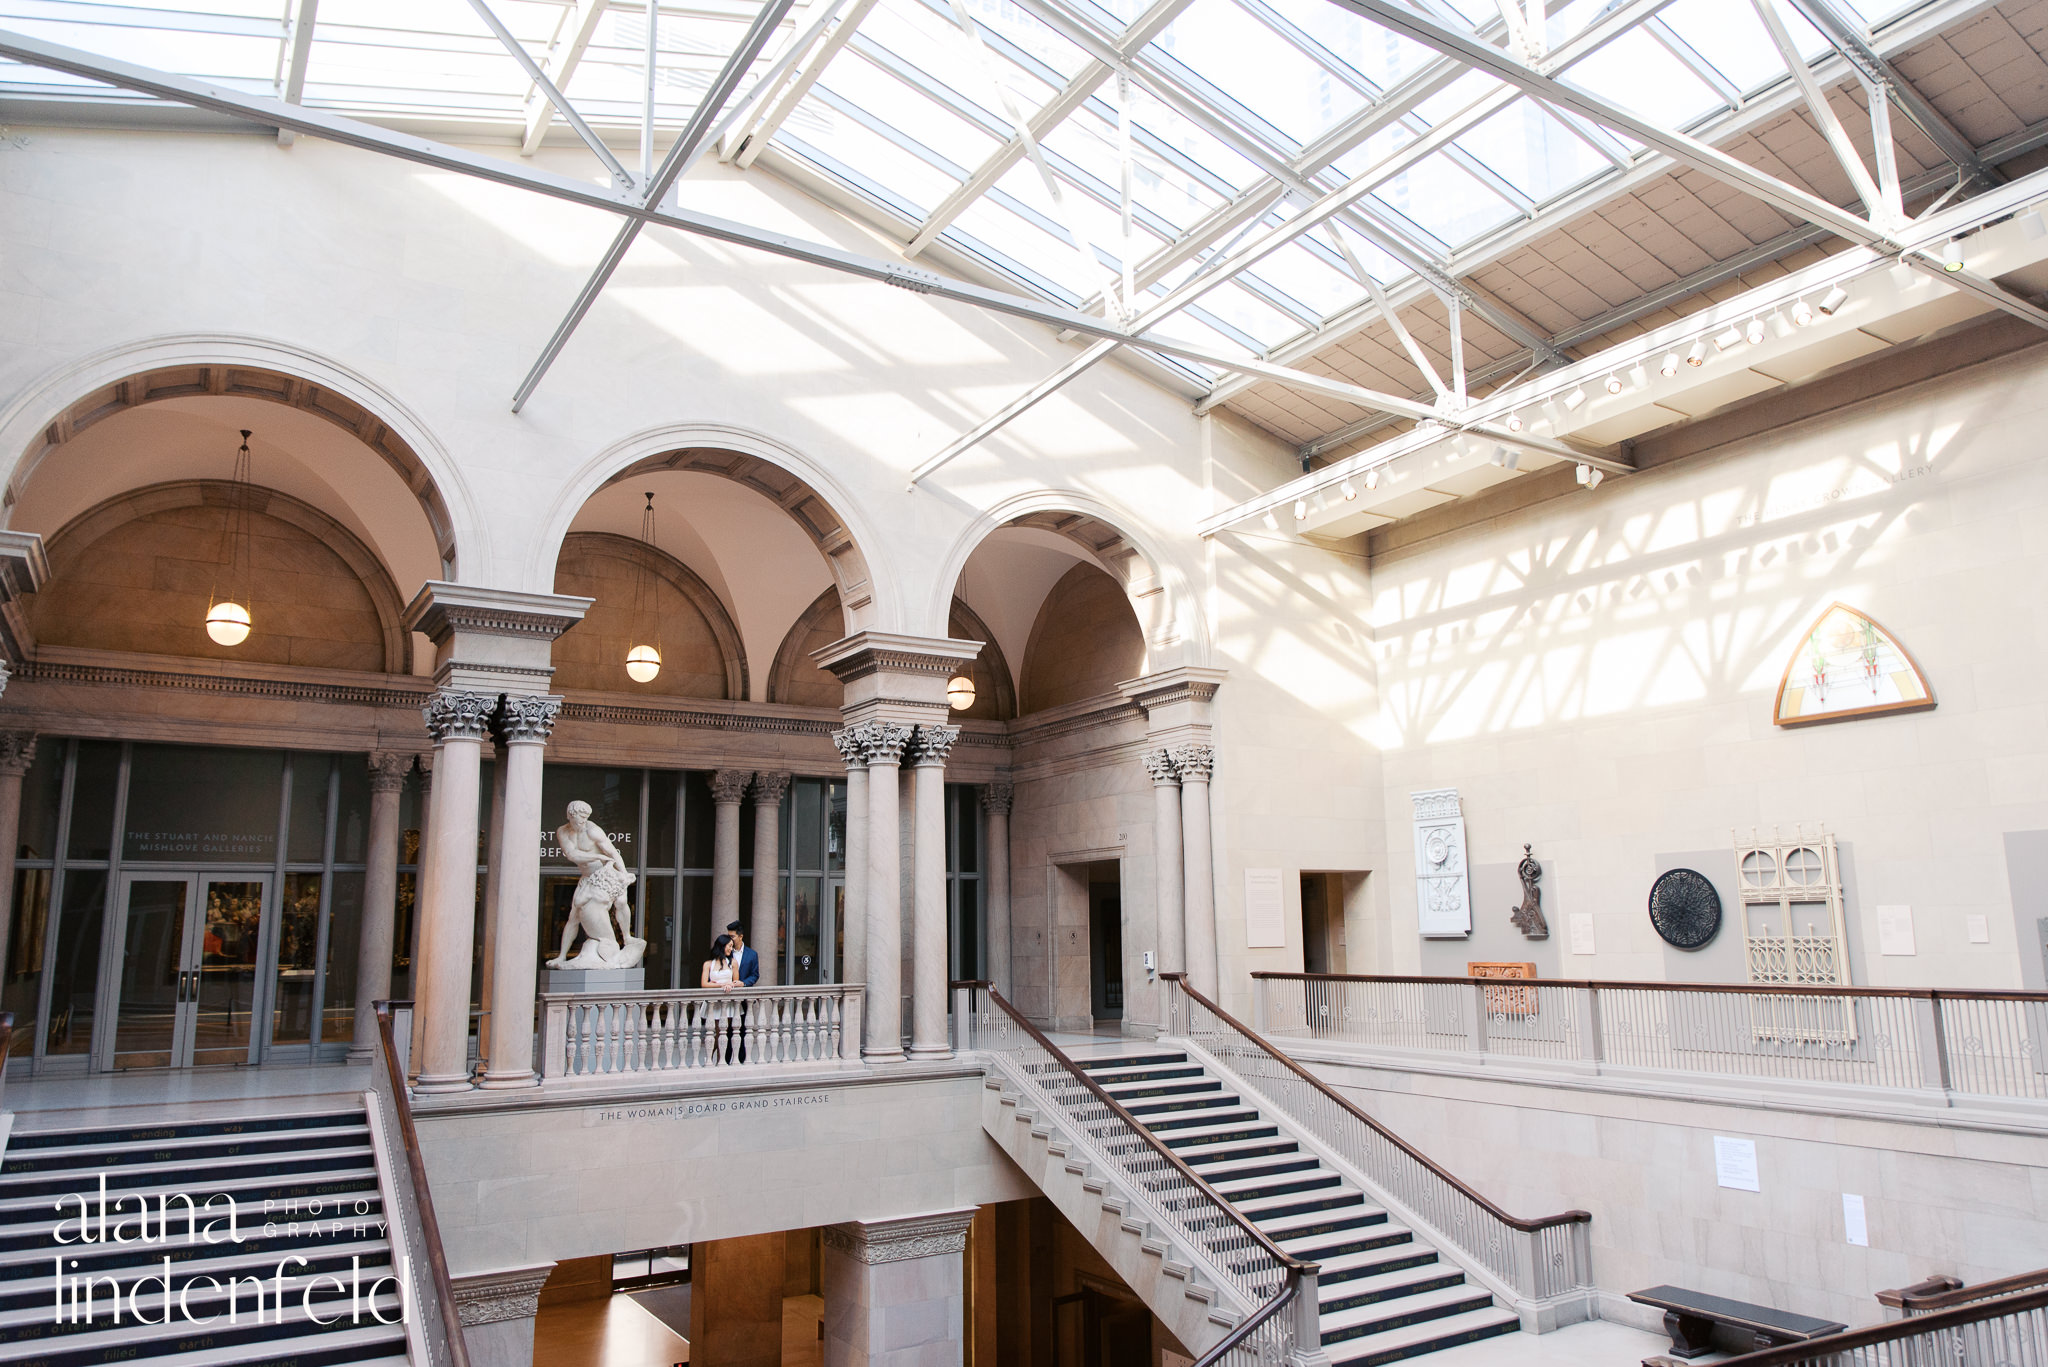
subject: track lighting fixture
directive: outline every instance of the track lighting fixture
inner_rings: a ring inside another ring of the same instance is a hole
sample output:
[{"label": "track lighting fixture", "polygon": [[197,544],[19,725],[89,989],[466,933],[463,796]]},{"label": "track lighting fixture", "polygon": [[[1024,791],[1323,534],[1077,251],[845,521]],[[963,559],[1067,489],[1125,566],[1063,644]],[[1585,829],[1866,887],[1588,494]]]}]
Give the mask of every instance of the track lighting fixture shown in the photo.
[{"label": "track lighting fixture", "polygon": [[1562,401],[1568,411],[1574,410],[1584,403],[1587,396],[1584,388],[1581,384],[1564,396]]},{"label": "track lighting fixture", "polygon": [[1848,299],[1848,292],[1839,284],[1830,289],[1820,302],[1817,310],[1824,316],[1833,316]]},{"label": "track lighting fixture", "polygon": [[1576,481],[1580,486],[1588,485],[1591,467],[1583,463],[1578,463],[1575,470]]},{"label": "track lighting fixture", "polygon": [[1648,384],[1648,372],[1643,363],[1639,361],[1630,367],[1628,372],[1629,380],[1634,389],[1639,391],[1646,388]]},{"label": "track lighting fixture", "polygon": [[1706,354],[1706,344],[1704,339],[1697,339],[1685,356],[1686,363],[1693,368],[1699,368],[1703,366]]},{"label": "track lighting fixture", "polygon": [[1748,342],[1752,345],[1758,345],[1764,341],[1766,334],[1766,328],[1761,316],[1754,316],[1746,325],[1744,334]]},{"label": "track lighting fixture", "polygon": [[1305,520],[1308,513],[1308,506],[1306,500],[1298,498],[1295,502],[1293,512],[1296,520]]},{"label": "track lighting fixture", "polygon": [[1743,341],[1743,335],[1740,329],[1732,324],[1721,332],[1715,335],[1713,340],[1716,347],[1719,351],[1726,352]]},{"label": "track lighting fixture", "polygon": [[1814,318],[1814,308],[1802,297],[1796,301],[1791,310],[1790,317],[1793,324],[1799,327],[1810,325]]},{"label": "track lighting fixture", "polygon": [[1772,312],[1770,319],[1770,325],[1774,334],[1781,339],[1792,336],[1795,331],[1793,324],[1782,309]]},{"label": "track lighting fixture", "polygon": [[1609,374],[1604,383],[1606,392],[1613,396],[1621,393],[1624,387],[1623,381],[1618,374]]},{"label": "track lighting fixture", "polygon": [[1358,495],[1358,491],[1355,485],[1350,479],[1346,478],[1341,483],[1341,491],[1343,498],[1347,501],[1354,501]]},{"label": "track lighting fixture", "polygon": [[1523,419],[1518,411],[1513,411],[1508,416],[1504,424],[1507,430],[1511,432],[1519,432],[1523,430]]},{"label": "track lighting fixture", "polygon": [[1953,273],[1961,271],[1964,265],[1963,251],[1960,239],[1950,239],[1943,247],[1943,267],[1946,272]]},{"label": "track lighting fixture", "polygon": [[1507,453],[1505,446],[1495,444],[1491,449],[1488,458],[1491,463],[1498,467],[1504,467]]},{"label": "track lighting fixture", "polygon": [[1589,467],[1589,473],[1587,484],[1589,488],[1597,487],[1604,477],[1604,472],[1596,467]]},{"label": "track lighting fixture", "polygon": [[2037,207],[2019,216],[2019,221],[2026,239],[2037,241],[2048,236],[2048,219],[2040,208]]},{"label": "track lighting fixture", "polygon": [[1504,449],[1502,464],[1504,468],[1512,471],[1518,469],[1521,454],[1519,450],[1513,449]]},{"label": "track lighting fixture", "polygon": [[1682,360],[1676,351],[1666,354],[1659,366],[1659,373],[1665,378],[1675,377],[1678,372]]},{"label": "track lighting fixture", "polygon": [[1365,483],[1368,490],[1376,489],[1380,481],[1380,470],[1376,467],[1367,471],[1365,475]]}]

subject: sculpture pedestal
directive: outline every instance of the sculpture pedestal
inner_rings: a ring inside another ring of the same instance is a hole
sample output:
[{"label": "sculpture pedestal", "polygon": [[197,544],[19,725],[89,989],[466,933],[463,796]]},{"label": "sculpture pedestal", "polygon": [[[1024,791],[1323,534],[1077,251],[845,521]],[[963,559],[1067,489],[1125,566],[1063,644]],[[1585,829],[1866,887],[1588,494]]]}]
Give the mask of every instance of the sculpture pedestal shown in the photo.
[{"label": "sculpture pedestal", "polygon": [[628,969],[568,970],[542,969],[540,990],[544,993],[615,994],[644,991],[645,966]]}]

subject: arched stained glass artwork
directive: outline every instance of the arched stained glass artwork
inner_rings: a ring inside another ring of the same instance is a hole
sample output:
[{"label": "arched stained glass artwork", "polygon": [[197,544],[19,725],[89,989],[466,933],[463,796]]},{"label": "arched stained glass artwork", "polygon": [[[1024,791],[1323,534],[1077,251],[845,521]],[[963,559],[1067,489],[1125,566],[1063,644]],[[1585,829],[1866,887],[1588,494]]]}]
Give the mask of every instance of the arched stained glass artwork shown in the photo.
[{"label": "arched stained glass artwork", "polygon": [[1895,638],[1862,612],[1838,602],[1827,608],[1800,641],[1782,677],[1775,704],[1774,724],[1792,727],[1892,713],[1926,710],[1936,705],[1932,690],[1913,658]]}]

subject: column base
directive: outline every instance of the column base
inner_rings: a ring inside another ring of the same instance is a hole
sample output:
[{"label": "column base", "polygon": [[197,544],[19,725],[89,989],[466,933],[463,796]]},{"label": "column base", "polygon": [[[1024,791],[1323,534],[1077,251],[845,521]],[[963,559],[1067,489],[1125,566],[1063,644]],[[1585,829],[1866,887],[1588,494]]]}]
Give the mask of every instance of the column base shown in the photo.
[{"label": "column base", "polygon": [[376,1057],[378,1052],[375,1046],[361,1046],[351,1045],[345,1057],[345,1063],[353,1065],[373,1061]]},{"label": "column base", "polygon": [[472,1090],[474,1086],[469,1074],[447,1075],[433,1075],[421,1073],[412,1087],[416,1094],[434,1094],[458,1092]]},{"label": "column base", "polygon": [[479,1089],[490,1090],[533,1088],[540,1086],[540,1078],[530,1069],[500,1073],[486,1072],[481,1075],[476,1084]]},{"label": "column base", "polygon": [[906,1061],[906,1056],[900,1047],[892,1050],[871,1049],[863,1048],[860,1059],[863,1064],[884,1064],[901,1063]]},{"label": "column base", "polygon": [[913,1060],[947,1060],[954,1057],[954,1051],[950,1045],[913,1045],[909,1052],[909,1058]]}]

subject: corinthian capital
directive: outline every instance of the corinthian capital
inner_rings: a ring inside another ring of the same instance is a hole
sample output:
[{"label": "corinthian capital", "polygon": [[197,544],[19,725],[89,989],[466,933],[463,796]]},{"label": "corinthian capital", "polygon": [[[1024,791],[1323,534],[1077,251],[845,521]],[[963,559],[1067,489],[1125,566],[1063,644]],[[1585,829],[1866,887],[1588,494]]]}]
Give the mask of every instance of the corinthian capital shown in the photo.
[{"label": "corinthian capital", "polygon": [[714,772],[710,783],[716,804],[738,804],[743,801],[748,783],[753,777],[752,771],[736,769],[721,769]]},{"label": "corinthian capital", "polygon": [[944,766],[952,747],[960,735],[961,727],[947,725],[921,725],[916,728],[916,734],[911,763],[916,766]]},{"label": "corinthian capital", "polygon": [[905,749],[912,737],[913,727],[904,724],[877,721],[865,723],[852,729],[859,736],[859,744],[868,764],[897,765],[903,761]]},{"label": "corinthian capital", "polygon": [[497,717],[498,736],[507,744],[545,744],[550,737],[552,729],[563,705],[563,699],[555,696],[529,695],[507,695]]},{"label": "corinthian capital", "polygon": [[1183,781],[1208,782],[1212,776],[1215,754],[1213,747],[1199,744],[1174,746],[1171,756],[1174,765],[1179,772]]},{"label": "corinthian capital", "polygon": [[15,777],[25,775],[33,761],[37,737],[32,731],[0,732],[0,774]]},{"label": "corinthian capital", "polygon": [[860,737],[860,728],[846,728],[831,733],[831,737],[848,770],[865,769],[867,761]]},{"label": "corinthian capital", "polygon": [[752,790],[753,800],[757,806],[775,807],[780,805],[793,777],[788,772],[776,773],[757,771],[753,776]]},{"label": "corinthian capital", "polygon": [[997,781],[984,786],[981,790],[980,799],[982,807],[990,813],[1008,815],[1012,810],[1014,795],[1014,784],[1008,781]]},{"label": "corinthian capital", "polygon": [[401,789],[406,775],[413,763],[413,755],[403,752],[388,751],[372,753],[368,758],[369,785],[372,792],[396,792]]},{"label": "corinthian capital", "polygon": [[1142,762],[1147,769],[1155,785],[1163,786],[1178,785],[1180,778],[1179,772],[1170,753],[1163,748],[1147,751],[1142,758]]},{"label": "corinthian capital", "polygon": [[437,746],[453,740],[483,740],[498,700],[487,695],[444,687],[436,692],[421,709],[425,724]]}]

